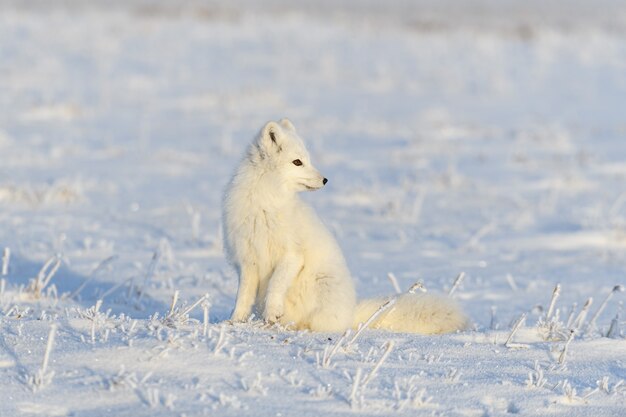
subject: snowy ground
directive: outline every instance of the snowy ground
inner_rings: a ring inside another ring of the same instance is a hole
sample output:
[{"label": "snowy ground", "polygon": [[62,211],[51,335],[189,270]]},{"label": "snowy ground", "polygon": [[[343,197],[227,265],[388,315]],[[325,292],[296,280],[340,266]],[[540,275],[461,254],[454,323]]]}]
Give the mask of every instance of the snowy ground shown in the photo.
[{"label": "snowy ground", "polygon": [[[272,0],[271,14],[241,1],[223,7],[195,1],[182,8],[146,2],[51,8],[40,2],[0,4],[0,245],[10,249],[7,273],[0,282],[0,416],[35,415],[81,416],[230,415],[234,416],[405,415],[480,416],[487,415],[624,416],[626,411],[626,345],[623,312],[624,293],[616,291],[594,323],[592,319],[613,287],[626,281],[626,15],[619,2],[604,0],[602,8],[549,6],[509,2],[515,13],[483,0],[465,13],[449,13],[423,0],[418,9],[403,1],[382,11],[372,2],[360,3],[352,15],[349,1],[323,11]],[[321,191],[305,195],[338,237],[362,297],[393,293],[387,274],[394,273],[403,290],[419,279],[432,291],[447,291],[460,271],[467,276],[454,295],[475,322],[475,330],[439,338],[368,331],[351,344],[339,342],[341,335],[298,333],[251,324],[233,326],[223,323],[233,306],[237,279],[223,258],[219,223],[221,191],[242,151],[264,121],[289,116],[311,148],[314,161],[331,182]],[[503,346],[516,319],[527,314],[509,347]],[[549,321],[545,320],[555,284],[562,287]],[[46,370],[41,369],[51,328],[55,333]],[[589,297],[594,299],[586,318],[578,316]],[[175,291],[180,293],[173,314],[168,315]],[[563,355],[570,328],[578,329]],[[183,313],[206,294],[210,299]]]}]

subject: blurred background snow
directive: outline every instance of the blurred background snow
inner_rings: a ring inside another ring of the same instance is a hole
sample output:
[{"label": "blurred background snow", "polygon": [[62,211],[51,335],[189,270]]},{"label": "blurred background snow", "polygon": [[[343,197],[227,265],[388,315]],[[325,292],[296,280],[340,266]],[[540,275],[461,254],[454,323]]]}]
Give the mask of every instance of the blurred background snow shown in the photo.
[{"label": "blurred background snow", "polygon": [[[2,1],[0,17],[0,144],[3,155],[0,182],[3,243],[25,258],[40,261],[61,250],[78,270],[116,253],[130,263],[145,263],[163,238],[182,256],[190,252],[198,271],[224,269],[219,228],[221,190],[248,141],[265,121],[289,116],[310,145],[317,165],[331,181],[329,189],[306,196],[339,237],[362,294],[379,293],[386,285],[370,285],[394,271],[406,286],[419,277],[439,287],[466,269],[478,294],[507,289],[505,275],[519,276],[521,288],[571,281],[591,292],[612,284],[623,273],[626,153],[624,106],[626,102],[626,29],[623,2],[494,2],[370,2],[164,2]],[[231,275],[222,308],[226,315],[236,284]],[[520,308],[513,301],[502,308]]]},{"label": "blurred background snow", "polygon": [[[221,246],[220,205],[222,190],[247,143],[267,120],[289,116],[310,147],[315,165],[331,180],[325,189],[305,196],[336,235],[347,257],[360,297],[393,293],[386,274],[393,272],[404,289],[420,278],[431,290],[446,290],[461,270],[468,276],[456,294],[481,332],[508,327],[523,311],[538,319],[557,281],[562,284],[562,316],[576,302],[578,310],[589,296],[601,300],[615,284],[623,284],[626,253],[626,7],[624,1],[337,1],[293,2],[281,1],[0,1],[0,244],[12,253],[1,310],[6,314],[20,300],[12,297],[54,255],[64,263],[51,282],[61,293],[71,293],[92,276],[75,300],[62,300],[56,308],[91,306],[104,295],[103,309],[141,319],[167,310],[175,289],[189,302],[208,292],[212,299],[211,319],[215,324],[229,316],[236,290],[236,277],[224,259]],[[597,321],[603,334],[622,307],[623,296],[616,296]],[[129,296],[138,285],[143,285],[141,303]]]}]

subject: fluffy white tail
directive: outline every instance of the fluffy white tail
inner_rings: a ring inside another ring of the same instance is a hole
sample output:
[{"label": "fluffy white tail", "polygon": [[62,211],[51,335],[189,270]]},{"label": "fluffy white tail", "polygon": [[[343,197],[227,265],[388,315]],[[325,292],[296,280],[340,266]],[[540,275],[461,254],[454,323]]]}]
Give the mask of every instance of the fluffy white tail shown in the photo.
[{"label": "fluffy white tail", "polygon": [[[447,333],[468,328],[469,322],[467,317],[456,303],[450,297],[434,295],[429,293],[405,293],[397,296],[395,304],[385,311],[374,321],[370,324],[369,328],[380,329],[398,332],[405,332],[427,334],[436,334]],[[389,298],[379,298],[377,299],[367,299],[358,303],[355,316],[354,327],[367,321]]]}]

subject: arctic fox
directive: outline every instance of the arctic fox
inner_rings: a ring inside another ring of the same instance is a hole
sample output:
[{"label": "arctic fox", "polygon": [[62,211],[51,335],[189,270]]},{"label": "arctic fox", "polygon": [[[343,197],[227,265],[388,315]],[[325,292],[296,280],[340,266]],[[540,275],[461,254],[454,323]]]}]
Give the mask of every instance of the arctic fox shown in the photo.
[{"label": "arctic fox", "polygon": [[[319,190],[328,181],[312,164],[305,145],[288,118],[278,122],[270,121],[263,127],[249,147],[226,189],[223,204],[223,222],[226,254],[240,277],[235,307],[230,320],[236,322],[248,320],[254,309],[264,320],[297,329],[325,332],[340,332],[366,321],[387,299],[367,300],[357,303],[354,285],[341,250],[332,234],[319,219],[313,209],[302,201],[297,194],[302,191]],[[467,326],[467,318],[451,299],[428,294],[406,293],[398,297],[393,307],[385,311],[370,327],[394,331],[430,334],[456,331]]]}]

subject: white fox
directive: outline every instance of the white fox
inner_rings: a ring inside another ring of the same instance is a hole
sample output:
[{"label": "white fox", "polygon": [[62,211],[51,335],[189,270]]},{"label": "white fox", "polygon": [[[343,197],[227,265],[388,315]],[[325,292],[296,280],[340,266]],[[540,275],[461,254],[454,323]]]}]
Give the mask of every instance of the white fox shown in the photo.
[{"label": "white fox", "polygon": [[[317,190],[328,182],[312,164],[305,145],[288,118],[277,122],[269,121],[249,146],[245,155],[226,189],[223,205],[223,223],[226,254],[239,274],[239,285],[235,307],[230,320],[237,322],[248,320],[255,306],[258,314],[266,321],[297,329],[325,332],[340,332],[365,322],[387,299],[366,300],[357,304],[354,286],[341,250],[333,236],[317,216],[313,209],[299,198],[298,191]],[[405,332],[414,332],[427,334],[452,332],[467,327],[467,318],[453,301],[448,298],[426,294],[405,293],[399,296],[394,306],[380,315],[369,327]]]}]

